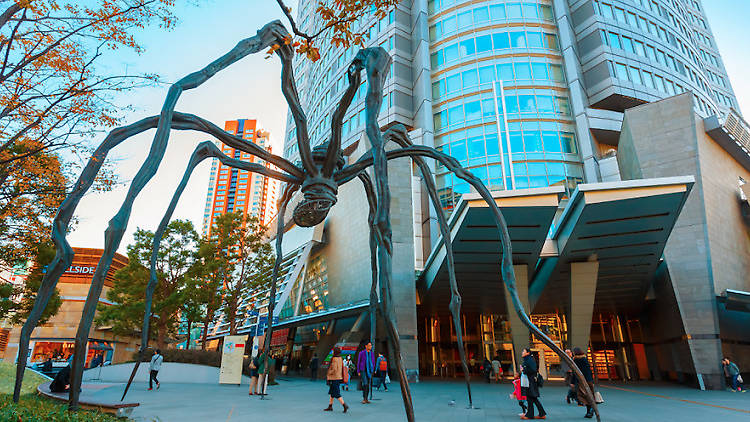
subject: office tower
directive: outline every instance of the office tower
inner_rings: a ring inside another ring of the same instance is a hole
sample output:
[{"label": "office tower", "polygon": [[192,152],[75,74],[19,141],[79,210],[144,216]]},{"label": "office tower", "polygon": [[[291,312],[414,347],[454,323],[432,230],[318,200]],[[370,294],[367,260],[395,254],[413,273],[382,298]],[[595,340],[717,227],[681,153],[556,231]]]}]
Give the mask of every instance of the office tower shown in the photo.
[{"label": "office tower", "polygon": [[[261,175],[229,167],[213,159],[204,214],[203,233],[208,234],[216,214],[242,211],[245,215],[256,216],[262,224],[267,224],[275,216],[279,191],[279,182]],[[269,133],[257,127],[257,121],[249,119],[239,119],[225,122],[225,130],[271,152]],[[217,141],[217,145],[226,156],[248,162],[261,162],[270,167],[270,165],[249,154],[222,144]]]},{"label": "office tower", "polygon": [[[376,24],[368,30],[368,46],[381,45],[392,55],[394,63],[386,83],[380,121],[382,128],[398,122],[410,128],[413,142],[433,146],[453,156],[494,190],[527,188],[561,184],[572,190],[581,181],[594,182],[618,177],[605,168],[603,176],[598,162],[614,155],[624,109],[688,91],[693,92],[696,111],[703,117],[725,113],[737,103],[702,7],[699,1],[611,0],[462,1],[456,0],[403,1],[383,19],[362,19],[361,26]],[[358,48],[335,48],[322,42],[319,62],[296,59],[296,77],[303,106],[309,113],[312,143],[319,144],[329,137],[330,115],[347,84],[346,69]],[[364,88],[359,90],[345,118],[343,149],[359,141],[363,124]],[[436,177],[444,207],[450,209],[459,195],[469,192],[468,185],[454,178],[438,165]],[[302,1],[299,6],[298,20],[307,31],[316,27],[314,1]],[[285,141],[284,156],[294,159],[297,155],[294,125],[289,119]]]},{"label": "office tower", "polygon": [[[403,0],[382,19],[363,17],[358,25],[368,29],[366,47],[383,46],[394,60],[385,83],[379,121],[382,130],[398,123],[407,126],[412,143],[431,146],[454,157],[488,186],[509,224],[518,294],[534,322],[565,346],[589,348],[599,378],[675,379],[710,389],[722,387],[717,363],[723,350],[747,356],[735,346],[748,342],[737,330],[748,317],[737,313],[750,298],[747,226],[747,182],[750,178],[750,127],[744,122],[700,0]],[[478,357],[499,354],[506,363],[517,362],[518,347],[539,347],[540,367],[555,368],[559,360],[516,320],[499,280],[500,244],[487,208],[465,183],[436,162],[433,169],[442,209],[434,211],[425,195],[423,176],[404,159],[389,162],[394,242],[392,295],[405,365],[410,380],[421,374],[442,375],[461,371],[455,353],[456,332],[447,309],[450,298],[444,244],[435,225],[436,213],[448,213],[468,352]],[[325,262],[329,317],[296,313],[283,326],[310,334],[305,321],[328,325],[316,338],[321,349],[367,331],[363,308],[370,299],[366,209],[357,186],[344,185],[325,225],[324,244],[290,241],[289,251],[311,249],[310,258]],[[318,62],[295,58],[295,78],[315,146],[330,137],[330,117],[347,85],[346,70],[359,47],[337,48],[323,38]],[[370,147],[364,132],[365,77],[344,119],[342,149],[350,163]],[[315,13],[316,0],[300,0],[297,19],[302,31],[313,33],[321,27]],[[298,161],[294,122],[289,117],[283,156]],[[351,335],[336,335],[356,316]],[[302,240],[303,229],[291,227],[290,232]],[[294,310],[295,302],[279,305]]]}]

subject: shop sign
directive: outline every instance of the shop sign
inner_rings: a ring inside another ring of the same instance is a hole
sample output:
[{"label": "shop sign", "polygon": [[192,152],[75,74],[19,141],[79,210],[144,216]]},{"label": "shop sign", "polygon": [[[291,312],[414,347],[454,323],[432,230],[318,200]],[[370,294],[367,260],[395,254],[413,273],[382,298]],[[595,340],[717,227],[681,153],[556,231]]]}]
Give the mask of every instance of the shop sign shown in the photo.
[{"label": "shop sign", "polygon": [[68,268],[65,273],[66,274],[86,275],[89,274],[93,275],[96,269],[96,266],[82,266],[78,265],[80,266],[72,266]]},{"label": "shop sign", "polygon": [[289,333],[289,329],[287,328],[278,330],[274,330],[273,335],[272,333],[271,347],[277,346],[286,345]]}]

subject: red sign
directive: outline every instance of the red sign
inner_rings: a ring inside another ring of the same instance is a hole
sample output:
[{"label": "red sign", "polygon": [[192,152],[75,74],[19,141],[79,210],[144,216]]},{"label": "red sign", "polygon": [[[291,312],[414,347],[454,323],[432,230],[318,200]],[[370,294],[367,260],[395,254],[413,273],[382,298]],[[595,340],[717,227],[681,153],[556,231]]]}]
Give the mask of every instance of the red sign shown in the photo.
[{"label": "red sign", "polygon": [[284,328],[286,329],[281,329],[277,331],[274,331],[272,335],[271,346],[277,346],[286,345],[289,333],[289,328]]},{"label": "red sign", "polygon": [[236,346],[234,347],[239,348],[244,348],[244,344],[238,343],[234,345]]}]

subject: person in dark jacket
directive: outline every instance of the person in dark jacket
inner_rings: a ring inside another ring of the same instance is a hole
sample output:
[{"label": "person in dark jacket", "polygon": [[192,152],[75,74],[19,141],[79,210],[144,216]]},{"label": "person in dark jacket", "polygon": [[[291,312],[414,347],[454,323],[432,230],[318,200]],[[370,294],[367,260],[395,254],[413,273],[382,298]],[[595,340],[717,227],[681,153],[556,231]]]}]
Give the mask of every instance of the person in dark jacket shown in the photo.
[{"label": "person in dark jacket", "polygon": [[546,419],[546,413],[539,399],[540,394],[537,380],[538,370],[538,366],[536,361],[528,348],[524,348],[522,352],[523,360],[522,365],[521,365],[523,374],[528,378],[529,387],[524,387],[525,391],[522,390],[523,395],[527,397],[528,408],[526,414],[520,418],[522,419],[535,419],[534,413],[534,406],[536,405],[539,415],[536,419]]},{"label": "person in dark jacket", "polygon": [[70,365],[68,365],[60,370],[55,376],[49,387],[51,392],[56,392],[56,393],[69,391],[70,385]]},{"label": "person in dark jacket", "polygon": [[[576,347],[573,351],[574,357],[574,361],[583,375],[592,394],[594,394],[594,388],[592,371],[586,355],[580,348]],[[578,378],[574,376],[573,379],[574,383],[577,387],[577,394],[578,400],[586,406],[586,410],[585,418],[592,418],[594,415],[592,406],[594,405],[585,393],[583,385],[579,382]]]}]

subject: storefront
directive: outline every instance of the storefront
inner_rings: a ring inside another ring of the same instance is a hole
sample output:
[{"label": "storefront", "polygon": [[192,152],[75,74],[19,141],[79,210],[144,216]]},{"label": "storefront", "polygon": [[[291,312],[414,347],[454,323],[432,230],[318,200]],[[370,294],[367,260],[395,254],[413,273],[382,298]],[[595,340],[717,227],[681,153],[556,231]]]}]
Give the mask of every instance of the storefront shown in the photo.
[{"label": "storefront", "polygon": [[[74,350],[74,341],[93,274],[103,251],[102,249],[82,248],[74,247],[74,259],[70,267],[62,274],[57,285],[62,301],[59,311],[48,322],[35,328],[30,338],[28,364],[33,365],[42,363],[51,357],[54,366],[65,366]],[[100,356],[102,363],[119,363],[131,360],[139,347],[138,338],[114,335],[110,327],[97,326],[91,331],[86,353],[86,367],[90,366],[95,357]],[[119,254],[115,254],[111,267],[106,277],[99,302],[100,307],[113,305],[106,298],[106,294],[113,285],[115,272],[127,265],[127,258]],[[18,343],[21,327],[15,326],[11,328],[5,353],[1,357],[7,362],[15,362],[18,352]]]}]

